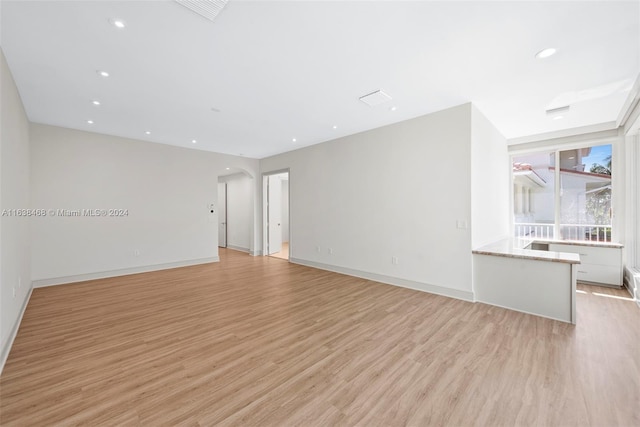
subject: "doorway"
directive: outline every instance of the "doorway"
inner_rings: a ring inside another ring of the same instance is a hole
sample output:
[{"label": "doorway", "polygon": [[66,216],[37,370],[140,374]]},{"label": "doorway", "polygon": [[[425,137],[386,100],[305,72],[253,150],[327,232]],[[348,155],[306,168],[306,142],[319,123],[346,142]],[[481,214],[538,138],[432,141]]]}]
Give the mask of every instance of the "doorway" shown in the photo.
[{"label": "doorway", "polygon": [[227,248],[227,182],[218,182],[218,204],[219,208],[218,223],[218,246],[222,248]]},{"label": "doorway", "polygon": [[251,253],[253,244],[252,237],[254,226],[254,210],[255,180],[244,171],[240,171],[236,168],[227,168],[228,174],[218,176],[218,239],[218,247]]},{"label": "doorway", "polygon": [[265,254],[277,258],[289,260],[290,256],[290,246],[289,207],[289,171],[282,171],[269,174],[263,176],[265,208],[263,225],[265,232]]}]

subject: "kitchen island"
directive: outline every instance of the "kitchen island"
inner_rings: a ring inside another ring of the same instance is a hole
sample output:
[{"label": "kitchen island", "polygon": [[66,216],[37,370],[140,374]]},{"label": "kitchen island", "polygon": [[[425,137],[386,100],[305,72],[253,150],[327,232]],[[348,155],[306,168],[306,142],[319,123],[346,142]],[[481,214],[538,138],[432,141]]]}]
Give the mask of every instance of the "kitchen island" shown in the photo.
[{"label": "kitchen island", "polygon": [[473,250],[473,283],[475,301],[575,324],[576,320],[576,294],[577,266],[580,262],[580,255],[576,253],[569,253],[546,250],[530,249],[535,242],[531,239],[504,239]]}]

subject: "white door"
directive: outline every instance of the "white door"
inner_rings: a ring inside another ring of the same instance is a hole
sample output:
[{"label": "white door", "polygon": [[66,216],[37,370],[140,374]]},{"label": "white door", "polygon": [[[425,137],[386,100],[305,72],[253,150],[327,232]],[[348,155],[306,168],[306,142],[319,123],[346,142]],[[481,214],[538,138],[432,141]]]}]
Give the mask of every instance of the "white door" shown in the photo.
[{"label": "white door", "polygon": [[281,179],[277,176],[273,175],[268,177],[267,199],[268,241],[268,253],[269,255],[280,252],[282,248],[282,231],[281,224],[282,220],[281,216],[282,202],[282,188]]},{"label": "white door", "polygon": [[227,183],[218,183],[218,247],[227,247],[227,220],[226,216],[227,212]]}]

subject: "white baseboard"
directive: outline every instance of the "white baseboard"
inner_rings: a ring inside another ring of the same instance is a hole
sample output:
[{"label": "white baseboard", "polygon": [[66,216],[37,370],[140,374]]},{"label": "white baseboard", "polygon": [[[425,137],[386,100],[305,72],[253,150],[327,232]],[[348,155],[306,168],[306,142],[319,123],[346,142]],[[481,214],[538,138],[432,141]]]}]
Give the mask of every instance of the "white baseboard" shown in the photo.
[{"label": "white baseboard", "polygon": [[227,245],[227,248],[230,249],[243,252],[249,253],[251,251],[247,248],[246,248],[234,245]]},{"label": "white baseboard", "polygon": [[33,290],[33,286],[29,291],[29,292],[22,306],[17,320],[13,326],[9,337],[4,348],[3,347],[0,356],[0,375],[3,370],[13,344],[18,332],[21,322],[31,297]]},{"label": "white baseboard", "polygon": [[37,288],[65,284],[120,276],[141,273],[190,266],[215,262],[219,262],[219,256],[168,263],[137,267],[100,272],[52,278],[35,280],[33,282],[33,287]]},{"label": "white baseboard", "polygon": [[295,258],[290,258],[290,262],[293,263],[357,277],[371,280],[382,283],[430,293],[471,302],[474,302],[474,296],[473,292],[458,290],[400,278],[362,271],[349,268],[336,266]]},{"label": "white baseboard", "polygon": [[250,255],[253,256],[262,256],[263,254],[262,255],[262,250],[252,250],[254,251],[250,251]]}]

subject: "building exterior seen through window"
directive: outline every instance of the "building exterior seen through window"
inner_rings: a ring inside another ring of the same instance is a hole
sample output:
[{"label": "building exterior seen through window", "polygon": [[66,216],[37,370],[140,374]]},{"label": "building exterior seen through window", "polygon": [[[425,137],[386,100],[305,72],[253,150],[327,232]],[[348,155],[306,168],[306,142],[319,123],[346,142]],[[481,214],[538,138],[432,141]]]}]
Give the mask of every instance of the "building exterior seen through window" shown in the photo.
[{"label": "building exterior seen through window", "polygon": [[[611,241],[612,157],[611,145],[596,146],[562,151],[549,151],[513,157],[513,189],[514,231],[516,237],[530,237],[567,240]],[[556,179],[559,180],[559,193],[556,192]],[[555,167],[558,158],[560,167]]]}]

